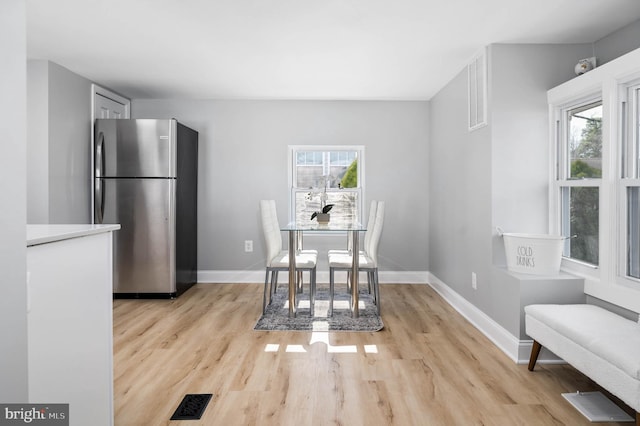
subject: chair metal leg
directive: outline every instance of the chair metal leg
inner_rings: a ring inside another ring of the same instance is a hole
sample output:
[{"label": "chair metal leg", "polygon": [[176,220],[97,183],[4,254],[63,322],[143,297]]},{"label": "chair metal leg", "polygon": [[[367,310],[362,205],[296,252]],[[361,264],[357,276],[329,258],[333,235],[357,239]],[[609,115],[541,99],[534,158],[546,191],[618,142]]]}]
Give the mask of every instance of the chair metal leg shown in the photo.
[{"label": "chair metal leg", "polygon": [[330,318],[333,314],[334,289],[334,268],[330,268],[330,281],[329,298],[329,302],[328,315]]},{"label": "chair metal leg", "polygon": [[279,270],[272,270],[271,275],[271,295],[275,294],[277,290],[277,286]]},{"label": "chair metal leg", "polygon": [[269,292],[269,303],[271,303],[271,287],[269,284],[269,270],[267,267],[265,275],[264,291],[263,298],[263,315],[266,311],[267,301],[267,295]]},{"label": "chair metal leg", "polygon": [[[367,274],[368,286],[369,294],[372,294],[374,303],[376,303],[375,282],[374,270],[367,270]],[[373,287],[373,292],[372,290]]]},{"label": "chair metal leg", "polygon": [[310,272],[310,296],[309,294],[310,302],[310,317],[314,317],[315,300],[316,294],[316,268],[313,268]]},{"label": "chair metal leg", "polygon": [[374,285],[373,283],[374,289],[374,299],[377,310],[378,317],[379,315],[380,317],[381,309],[381,304],[379,288],[379,283],[378,270],[377,268],[373,270],[373,274],[374,280],[373,278]]}]

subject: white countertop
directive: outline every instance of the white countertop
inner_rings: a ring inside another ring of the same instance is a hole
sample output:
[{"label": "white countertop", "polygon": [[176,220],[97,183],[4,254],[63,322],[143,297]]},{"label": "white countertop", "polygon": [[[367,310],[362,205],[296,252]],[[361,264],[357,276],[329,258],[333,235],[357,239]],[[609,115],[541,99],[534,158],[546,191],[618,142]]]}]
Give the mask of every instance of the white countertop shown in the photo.
[{"label": "white countertop", "polygon": [[31,246],[80,237],[101,233],[114,231],[120,229],[120,224],[95,225],[91,224],[33,224],[27,226],[27,246]]}]

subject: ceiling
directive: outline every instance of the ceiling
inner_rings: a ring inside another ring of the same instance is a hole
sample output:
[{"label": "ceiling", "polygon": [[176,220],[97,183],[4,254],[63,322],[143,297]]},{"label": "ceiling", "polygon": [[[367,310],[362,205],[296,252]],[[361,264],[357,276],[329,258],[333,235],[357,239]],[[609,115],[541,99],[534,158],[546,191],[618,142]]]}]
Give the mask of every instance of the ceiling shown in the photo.
[{"label": "ceiling", "polygon": [[449,81],[485,46],[492,43],[591,43],[640,18],[640,1],[634,0],[224,0],[27,0],[27,44],[29,58],[48,59],[130,98],[392,100],[428,100]]}]

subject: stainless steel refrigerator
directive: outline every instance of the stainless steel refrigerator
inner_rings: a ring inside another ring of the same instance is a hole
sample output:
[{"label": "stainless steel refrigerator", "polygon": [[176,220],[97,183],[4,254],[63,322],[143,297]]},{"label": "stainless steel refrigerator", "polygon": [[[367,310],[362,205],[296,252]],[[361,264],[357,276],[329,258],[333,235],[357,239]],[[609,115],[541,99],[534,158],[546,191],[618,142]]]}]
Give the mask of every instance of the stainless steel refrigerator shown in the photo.
[{"label": "stainless steel refrigerator", "polygon": [[98,224],[120,223],[122,229],[114,234],[114,298],[175,298],[196,283],[197,269],[197,176],[198,133],[173,119],[97,119],[94,131],[94,222]]}]

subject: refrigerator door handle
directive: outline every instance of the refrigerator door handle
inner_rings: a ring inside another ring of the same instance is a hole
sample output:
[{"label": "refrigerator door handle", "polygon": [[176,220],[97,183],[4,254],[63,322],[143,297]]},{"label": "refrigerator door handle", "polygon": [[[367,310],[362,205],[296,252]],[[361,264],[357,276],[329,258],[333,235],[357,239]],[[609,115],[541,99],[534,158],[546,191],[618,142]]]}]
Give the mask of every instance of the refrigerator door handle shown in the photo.
[{"label": "refrigerator door handle", "polygon": [[95,170],[94,194],[95,198],[95,221],[98,225],[103,223],[105,195],[103,185],[103,178],[102,174],[105,166],[104,149],[104,133],[100,132],[96,143]]}]

